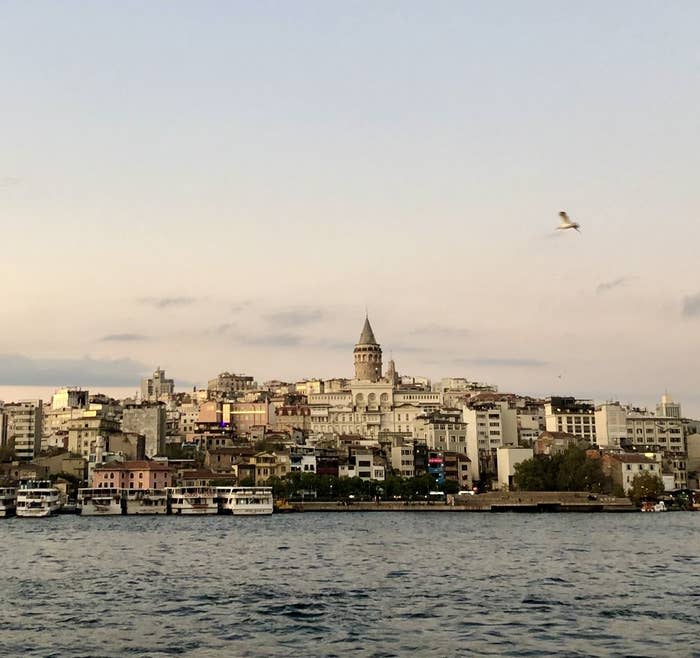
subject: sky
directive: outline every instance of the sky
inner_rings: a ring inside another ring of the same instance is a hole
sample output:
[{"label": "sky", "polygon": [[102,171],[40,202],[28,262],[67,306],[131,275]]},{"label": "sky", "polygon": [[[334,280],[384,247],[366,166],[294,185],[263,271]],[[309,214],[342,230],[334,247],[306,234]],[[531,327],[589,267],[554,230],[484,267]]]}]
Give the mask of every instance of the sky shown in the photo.
[{"label": "sky", "polygon": [[[367,310],[377,338],[402,374],[430,377],[461,376],[498,385],[499,390],[652,404],[665,391],[700,416],[696,338],[700,327],[699,204],[700,4],[694,1],[483,2],[98,2],[0,1],[0,382],[7,400],[17,386],[133,387],[158,365],[184,389],[225,371],[250,373],[258,379],[352,376],[352,352]],[[581,233],[555,231],[562,208],[581,224]]]}]

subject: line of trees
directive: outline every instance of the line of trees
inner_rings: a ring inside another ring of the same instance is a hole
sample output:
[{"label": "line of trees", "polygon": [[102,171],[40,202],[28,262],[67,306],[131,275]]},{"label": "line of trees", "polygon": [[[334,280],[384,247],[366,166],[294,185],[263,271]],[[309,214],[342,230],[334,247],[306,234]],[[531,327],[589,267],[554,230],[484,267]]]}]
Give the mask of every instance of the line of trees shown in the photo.
[{"label": "line of trees", "polygon": [[[276,498],[297,499],[304,497],[314,497],[321,500],[344,500],[352,496],[358,500],[387,499],[391,500],[399,498],[409,500],[425,497],[429,492],[438,490],[447,493],[457,493],[459,486],[456,481],[448,480],[441,484],[437,484],[435,478],[429,474],[425,474],[411,478],[404,478],[389,474],[384,481],[366,481],[359,478],[342,478],[305,472],[291,472],[283,478],[272,477],[265,484],[273,487],[273,494]],[[242,480],[241,485],[246,486],[246,482]]]}]

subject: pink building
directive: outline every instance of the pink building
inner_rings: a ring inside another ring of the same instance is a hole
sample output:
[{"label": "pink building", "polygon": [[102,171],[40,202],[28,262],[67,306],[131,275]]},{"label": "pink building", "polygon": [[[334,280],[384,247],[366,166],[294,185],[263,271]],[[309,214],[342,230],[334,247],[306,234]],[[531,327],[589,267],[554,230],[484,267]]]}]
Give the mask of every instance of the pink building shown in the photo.
[{"label": "pink building", "polygon": [[116,462],[96,466],[93,471],[93,488],[145,489],[162,489],[172,486],[173,470],[166,464],[148,461],[130,461],[120,463]]}]

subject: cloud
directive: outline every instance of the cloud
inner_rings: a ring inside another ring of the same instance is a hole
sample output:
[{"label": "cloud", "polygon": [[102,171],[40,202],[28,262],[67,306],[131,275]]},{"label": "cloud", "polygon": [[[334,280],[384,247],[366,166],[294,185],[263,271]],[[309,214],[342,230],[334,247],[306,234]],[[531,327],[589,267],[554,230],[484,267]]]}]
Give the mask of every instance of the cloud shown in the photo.
[{"label": "cloud", "polygon": [[271,313],[264,316],[264,319],[271,324],[284,327],[297,327],[307,325],[316,322],[324,317],[324,313],[321,309],[317,308],[306,309],[302,308],[297,308]]},{"label": "cloud", "polygon": [[138,341],[149,340],[149,337],[141,334],[133,333],[121,333],[119,334],[112,334],[102,337],[99,341],[106,342],[134,342]]},{"label": "cloud", "polygon": [[240,313],[250,307],[253,303],[249,300],[242,300],[244,301],[236,302],[231,304],[230,309],[232,313],[236,314]]},{"label": "cloud", "polygon": [[253,346],[282,347],[294,347],[302,344],[303,338],[294,334],[281,333],[277,334],[234,334],[235,339],[240,343]]},{"label": "cloud", "polygon": [[630,281],[630,277],[622,276],[624,277],[619,277],[610,281],[600,283],[596,288],[596,294],[602,294],[611,290],[615,288],[623,286]]},{"label": "cloud", "polygon": [[198,300],[194,297],[182,296],[177,296],[175,297],[145,297],[137,299],[139,303],[160,309],[164,309],[172,307],[179,307],[192,305]]},{"label": "cloud", "polygon": [[700,316],[700,292],[695,294],[684,297],[682,307],[682,315],[687,318],[690,318]]},{"label": "cloud", "polygon": [[5,189],[18,186],[21,182],[21,179],[17,177],[0,177],[0,189]]},{"label": "cloud", "polygon": [[0,354],[0,385],[26,385],[49,386],[74,385],[134,386],[139,383],[141,376],[149,370],[144,364],[125,358],[112,360],[106,359],[92,359],[86,356],[81,359],[65,358],[35,358],[14,354]]},{"label": "cloud", "polygon": [[336,351],[340,351],[352,353],[355,345],[351,342],[346,342],[339,340],[320,339],[310,343],[310,346],[315,348]]},{"label": "cloud", "polygon": [[472,332],[468,329],[446,325],[434,324],[429,324],[415,329],[410,332],[410,335],[427,336],[447,339],[454,338],[465,338],[471,336]]},{"label": "cloud", "polygon": [[529,358],[512,358],[490,357],[479,357],[477,358],[458,358],[453,360],[457,363],[468,365],[491,367],[532,368],[537,368],[549,365],[545,361]]}]

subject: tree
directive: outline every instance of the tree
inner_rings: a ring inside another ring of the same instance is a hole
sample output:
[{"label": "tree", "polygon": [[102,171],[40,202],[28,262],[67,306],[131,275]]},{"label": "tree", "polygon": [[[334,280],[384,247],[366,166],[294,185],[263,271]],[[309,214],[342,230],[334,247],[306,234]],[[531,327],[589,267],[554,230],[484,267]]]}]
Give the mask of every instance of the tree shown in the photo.
[{"label": "tree", "polygon": [[14,458],[14,450],[11,446],[5,445],[0,447],[0,462],[11,462]]},{"label": "tree", "polygon": [[610,489],[610,482],[603,472],[600,460],[588,457],[585,447],[573,445],[562,453],[550,456],[544,455],[538,455],[515,466],[515,474],[514,479],[517,489],[524,491],[587,491],[599,493]]},{"label": "tree", "polygon": [[665,492],[663,481],[660,476],[644,471],[634,476],[630,487],[629,496],[632,501],[637,505],[642,499],[649,498],[656,498]]},{"label": "tree", "polygon": [[454,480],[445,480],[444,484],[442,485],[442,489],[444,493],[449,494],[456,494],[460,491],[459,483]]}]

